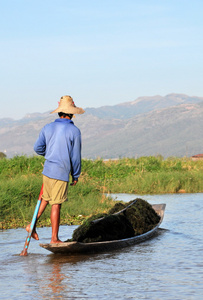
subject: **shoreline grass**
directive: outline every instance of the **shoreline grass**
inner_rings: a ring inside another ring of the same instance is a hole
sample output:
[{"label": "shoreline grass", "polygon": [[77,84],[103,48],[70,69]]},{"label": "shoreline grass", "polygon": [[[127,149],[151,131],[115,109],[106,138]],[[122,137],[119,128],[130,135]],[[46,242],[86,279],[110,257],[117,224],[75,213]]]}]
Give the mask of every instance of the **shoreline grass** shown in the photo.
[{"label": "shoreline grass", "polygon": [[[161,156],[141,157],[137,159],[127,158],[105,161],[99,159],[95,161],[82,159],[82,172],[78,184],[74,187],[69,186],[68,201],[63,204],[61,212],[61,224],[75,224],[79,225],[85,219],[93,214],[103,213],[109,210],[114,204],[113,200],[104,195],[114,193],[147,194],[159,194],[185,192],[186,193],[196,193],[203,192],[203,161],[193,161],[188,158],[178,158],[172,157],[164,160]],[[17,156],[11,159],[4,158],[0,160],[0,229],[24,227],[29,223],[32,217],[38,197],[42,182],[42,173],[44,158],[36,156],[31,157],[21,156]],[[49,205],[42,217],[38,222],[38,226],[50,226],[50,207]]]}]

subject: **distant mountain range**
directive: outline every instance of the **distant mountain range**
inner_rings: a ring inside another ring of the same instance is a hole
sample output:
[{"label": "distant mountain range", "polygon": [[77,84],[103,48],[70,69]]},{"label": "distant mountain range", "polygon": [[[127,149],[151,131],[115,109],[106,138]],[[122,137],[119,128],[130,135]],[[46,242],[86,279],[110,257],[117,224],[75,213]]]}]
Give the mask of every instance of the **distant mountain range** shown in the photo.
[{"label": "distant mountain range", "polygon": [[[85,115],[77,115],[73,120],[76,126],[80,128],[83,142],[82,153],[83,158],[88,158],[92,159],[101,158],[105,159],[127,157],[136,157],[154,155],[163,155],[164,157],[175,156],[191,156],[199,153],[203,153],[203,97],[191,97],[181,94],[170,94],[164,97],[159,96],[147,97],[141,97],[131,102],[127,102],[111,106],[105,106],[98,108],[86,108]],[[34,155],[33,145],[42,127],[57,118],[57,115],[53,115],[48,112],[26,115],[22,120],[16,120],[5,118],[0,120],[0,152],[5,152],[8,158],[16,155]]]}]

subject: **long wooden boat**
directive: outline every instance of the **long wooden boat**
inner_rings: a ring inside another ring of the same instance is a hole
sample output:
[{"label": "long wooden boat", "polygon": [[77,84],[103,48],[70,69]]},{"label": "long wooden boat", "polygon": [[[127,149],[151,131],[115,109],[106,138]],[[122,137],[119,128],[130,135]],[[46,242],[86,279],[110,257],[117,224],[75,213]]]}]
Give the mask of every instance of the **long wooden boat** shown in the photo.
[{"label": "long wooden boat", "polygon": [[153,207],[153,208],[157,213],[160,217],[160,220],[158,224],[151,230],[143,234],[129,238],[118,240],[107,241],[87,243],[76,242],[76,241],[72,242],[68,242],[52,244],[40,244],[41,247],[52,252],[56,254],[68,254],[91,253],[96,253],[108,251],[110,250],[123,248],[132,245],[142,242],[154,236],[163,220],[166,204],[155,204],[151,206]]}]

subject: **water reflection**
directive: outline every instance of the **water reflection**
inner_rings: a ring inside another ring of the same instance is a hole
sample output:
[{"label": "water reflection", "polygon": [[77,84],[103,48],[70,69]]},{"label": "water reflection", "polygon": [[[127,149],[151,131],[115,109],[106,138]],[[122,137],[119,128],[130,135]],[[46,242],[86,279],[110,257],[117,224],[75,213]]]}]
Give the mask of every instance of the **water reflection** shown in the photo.
[{"label": "water reflection", "polygon": [[98,254],[91,254],[91,256],[87,254],[82,254],[84,255],[78,254],[73,255],[59,254],[52,254],[48,256],[47,263],[50,264],[71,264],[73,265],[78,263],[83,262],[94,259],[95,257],[95,260],[98,256]]},{"label": "water reflection", "polygon": [[[61,265],[59,264],[52,264],[52,270],[50,273],[47,278],[48,284],[48,288],[50,289],[53,294],[53,298],[55,298],[54,295],[59,294],[61,294],[66,289],[66,285],[64,284],[65,278],[67,281],[68,277],[69,276],[64,276],[66,275],[61,272]],[[70,286],[69,287],[70,289]]]}]

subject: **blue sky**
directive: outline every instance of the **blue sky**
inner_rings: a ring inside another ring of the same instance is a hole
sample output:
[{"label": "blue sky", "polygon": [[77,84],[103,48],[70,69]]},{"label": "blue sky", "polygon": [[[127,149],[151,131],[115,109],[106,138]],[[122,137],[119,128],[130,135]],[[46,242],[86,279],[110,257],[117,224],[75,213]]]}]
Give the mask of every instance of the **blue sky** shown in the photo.
[{"label": "blue sky", "polygon": [[1,103],[0,118],[9,117],[16,119],[23,118],[27,113],[44,112],[55,109],[61,96],[67,94],[72,96],[76,104],[81,107],[99,107],[105,105],[113,105],[124,102],[132,101],[141,96],[165,95],[171,93],[181,93],[203,97],[203,41],[202,37],[203,29],[203,0],[198,0],[101,0],[34,0],[0,0],[0,55],[1,59],[0,76],[0,99]]}]

